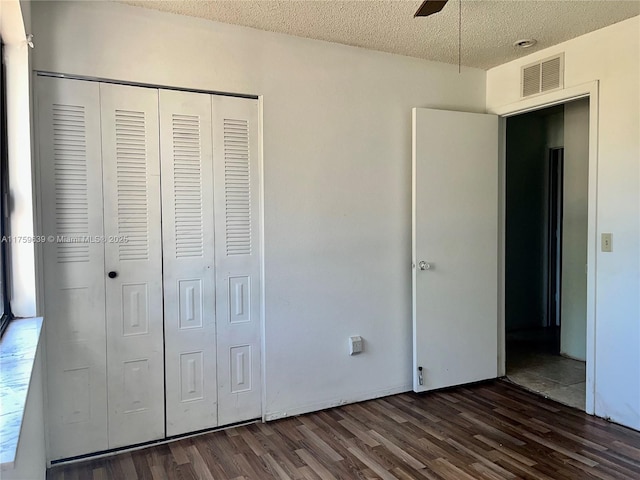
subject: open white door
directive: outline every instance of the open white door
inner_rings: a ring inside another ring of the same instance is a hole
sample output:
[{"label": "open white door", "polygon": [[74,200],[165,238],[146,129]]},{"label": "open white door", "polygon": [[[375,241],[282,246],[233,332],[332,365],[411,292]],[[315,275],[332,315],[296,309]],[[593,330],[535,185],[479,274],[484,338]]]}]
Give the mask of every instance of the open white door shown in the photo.
[{"label": "open white door", "polygon": [[413,112],[413,308],[413,391],[420,392],[497,377],[498,191],[498,117],[493,115],[415,108]]}]

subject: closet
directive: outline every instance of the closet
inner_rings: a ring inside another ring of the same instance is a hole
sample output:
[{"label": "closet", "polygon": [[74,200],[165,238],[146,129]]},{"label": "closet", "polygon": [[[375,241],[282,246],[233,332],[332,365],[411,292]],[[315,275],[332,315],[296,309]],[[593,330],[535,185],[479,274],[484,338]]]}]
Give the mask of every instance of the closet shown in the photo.
[{"label": "closet", "polygon": [[37,80],[37,124],[41,233],[47,239],[42,248],[43,290],[46,344],[48,424],[50,460],[55,460],[127,446],[261,417],[260,244],[258,102],[252,99],[43,76]]}]

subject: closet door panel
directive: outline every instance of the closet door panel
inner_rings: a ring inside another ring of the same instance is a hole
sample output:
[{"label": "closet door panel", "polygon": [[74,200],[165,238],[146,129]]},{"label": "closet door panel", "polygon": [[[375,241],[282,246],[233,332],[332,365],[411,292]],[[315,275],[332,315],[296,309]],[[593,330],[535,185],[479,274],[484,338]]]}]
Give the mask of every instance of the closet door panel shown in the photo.
[{"label": "closet door panel", "polygon": [[101,103],[103,167],[106,297],[109,449],[164,438],[164,392],[161,215],[158,121],[158,91],[154,89],[110,84],[100,84]]},{"label": "closet door panel", "polygon": [[161,141],[164,301],[167,435],[171,436],[217,426],[216,349],[216,336],[214,260],[213,175],[211,125],[211,95],[160,90],[160,123]]},{"label": "closet door panel", "polygon": [[42,232],[47,241],[43,243],[44,307],[46,342],[48,448],[49,458],[54,460],[107,449],[107,414],[104,264],[103,246],[91,240],[103,236],[102,213],[102,181],[100,139],[99,84],[74,80],[40,77],[37,81],[38,143],[38,160],[41,191],[39,202]]},{"label": "closet door panel", "polygon": [[261,337],[260,284],[261,280],[260,223],[260,162],[258,101],[252,99],[212,96],[214,159],[215,230],[217,342],[218,350],[218,416],[220,425],[261,417]]}]

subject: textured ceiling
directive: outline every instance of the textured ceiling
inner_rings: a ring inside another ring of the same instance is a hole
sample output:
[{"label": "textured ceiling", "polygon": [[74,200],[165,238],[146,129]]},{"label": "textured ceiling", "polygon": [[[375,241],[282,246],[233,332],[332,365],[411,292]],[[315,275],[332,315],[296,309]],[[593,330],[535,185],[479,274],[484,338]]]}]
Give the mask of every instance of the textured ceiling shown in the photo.
[{"label": "textured ceiling", "polygon": [[[136,1],[126,0],[127,4],[266,30],[454,64],[458,64],[458,16],[460,4],[462,15],[462,65],[486,69],[640,14],[640,0],[625,1],[609,0],[505,0],[501,1],[483,0],[450,0],[441,12],[426,18],[412,18],[421,0],[380,1],[360,0],[353,1],[271,0],[219,1],[199,0],[177,1]],[[523,49],[512,47],[515,40],[534,37],[538,42],[534,47]]]}]

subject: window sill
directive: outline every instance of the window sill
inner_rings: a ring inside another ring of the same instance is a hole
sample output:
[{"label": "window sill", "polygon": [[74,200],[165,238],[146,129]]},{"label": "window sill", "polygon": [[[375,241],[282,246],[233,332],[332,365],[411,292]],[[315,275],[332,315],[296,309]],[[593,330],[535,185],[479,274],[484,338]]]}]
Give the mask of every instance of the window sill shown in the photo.
[{"label": "window sill", "polygon": [[15,460],[31,378],[42,326],[42,318],[26,318],[12,320],[0,342],[0,470],[13,469]]}]

